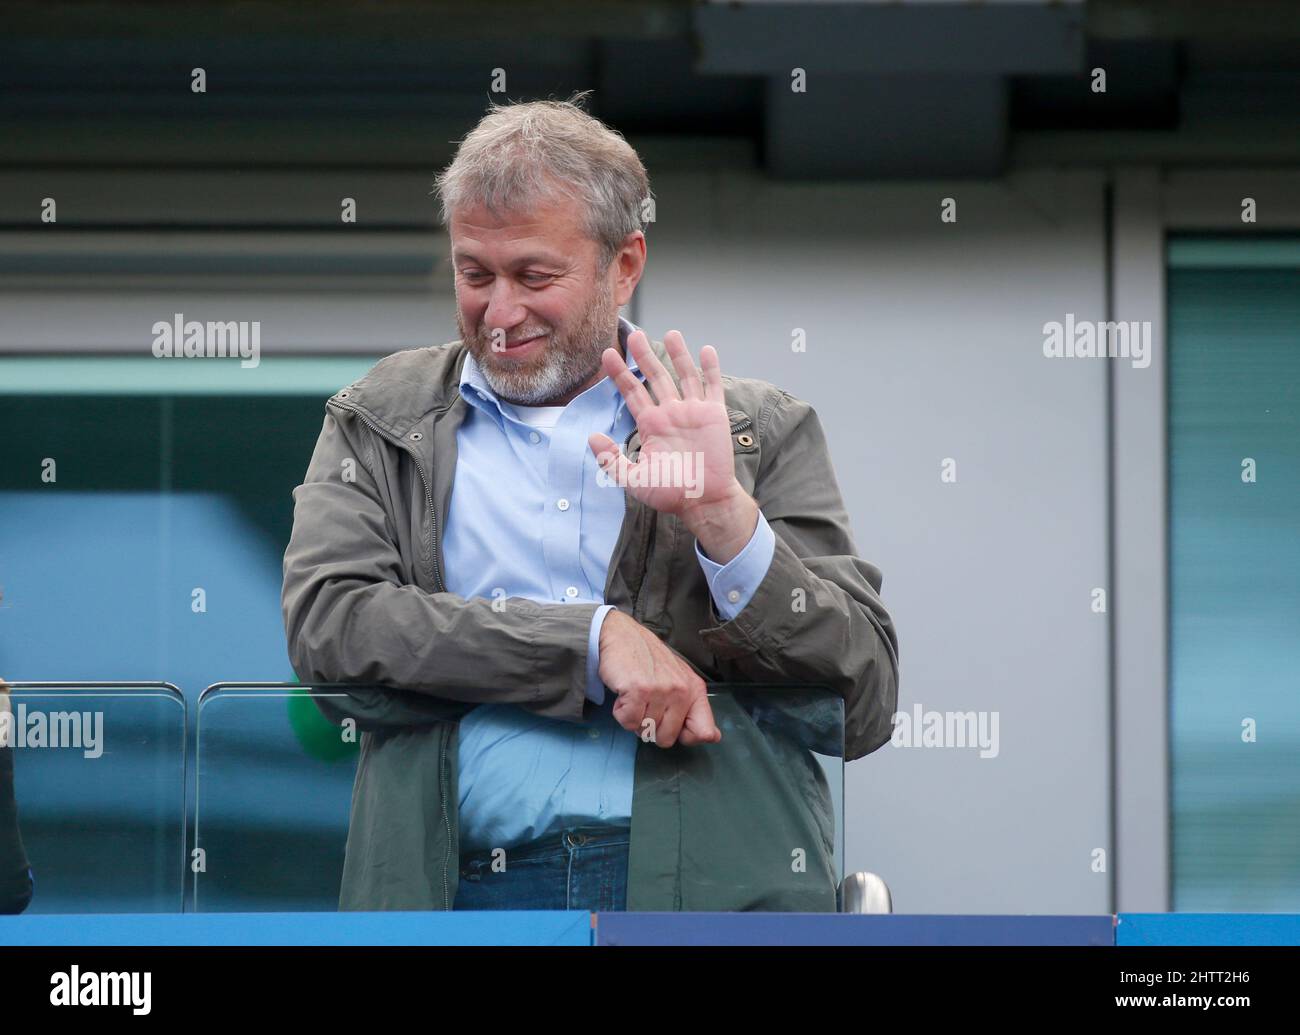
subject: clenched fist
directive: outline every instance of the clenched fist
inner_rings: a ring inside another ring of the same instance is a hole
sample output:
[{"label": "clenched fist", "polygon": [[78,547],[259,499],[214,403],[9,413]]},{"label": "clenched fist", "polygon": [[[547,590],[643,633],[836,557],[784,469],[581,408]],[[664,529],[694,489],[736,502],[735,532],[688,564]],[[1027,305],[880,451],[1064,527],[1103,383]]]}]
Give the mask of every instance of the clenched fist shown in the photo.
[{"label": "clenched fist", "polygon": [[602,623],[599,640],[599,674],[603,683],[618,696],[611,713],[622,727],[665,748],[673,746],[679,739],[683,745],[719,742],[721,737],[708,702],[706,684],[684,659],[660,640],[654,633],[623,612],[610,611]]}]

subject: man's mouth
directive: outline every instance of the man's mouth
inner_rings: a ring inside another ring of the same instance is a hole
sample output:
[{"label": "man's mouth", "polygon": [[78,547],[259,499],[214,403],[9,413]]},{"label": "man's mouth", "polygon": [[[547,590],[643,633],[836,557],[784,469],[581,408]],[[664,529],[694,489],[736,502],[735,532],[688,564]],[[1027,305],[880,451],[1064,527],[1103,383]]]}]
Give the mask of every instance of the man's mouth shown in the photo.
[{"label": "man's mouth", "polygon": [[522,351],[538,345],[545,340],[546,335],[539,335],[519,340],[515,342],[507,342],[504,351],[510,353]]}]

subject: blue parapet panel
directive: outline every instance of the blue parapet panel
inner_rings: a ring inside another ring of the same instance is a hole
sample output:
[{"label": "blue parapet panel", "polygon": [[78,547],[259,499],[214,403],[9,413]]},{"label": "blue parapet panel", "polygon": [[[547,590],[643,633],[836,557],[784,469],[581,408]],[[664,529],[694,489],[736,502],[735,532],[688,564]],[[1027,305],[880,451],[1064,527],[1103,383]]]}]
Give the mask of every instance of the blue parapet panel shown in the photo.
[{"label": "blue parapet panel", "polygon": [[0,917],[0,945],[51,946],[148,946],[152,945],[263,946],[397,945],[405,946],[470,945],[501,945],[590,946],[592,942],[592,914],[574,911],[429,912],[394,911],[382,912],[310,913],[129,914],[41,915]]},{"label": "blue parapet panel", "polygon": [[735,913],[599,913],[596,918],[596,945],[1057,945],[1114,946],[1114,916],[990,916]]},{"label": "blue parapet panel", "polygon": [[1122,946],[1242,945],[1247,946],[1278,945],[1300,945],[1300,915],[1273,913],[1164,913],[1154,914],[1120,913],[1116,930],[1116,944]]}]

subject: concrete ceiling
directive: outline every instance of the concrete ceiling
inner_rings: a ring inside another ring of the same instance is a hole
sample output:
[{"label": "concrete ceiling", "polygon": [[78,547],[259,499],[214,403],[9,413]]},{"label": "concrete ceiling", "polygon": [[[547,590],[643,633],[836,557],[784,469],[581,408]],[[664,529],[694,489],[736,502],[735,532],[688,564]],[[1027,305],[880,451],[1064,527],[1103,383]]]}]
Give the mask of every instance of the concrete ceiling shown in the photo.
[{"label": "concrete ceiling", "polygon": [[[671,0],[482,3],[350,2],[88,2],[15,0],[0,13],[0,166],[61,165],[289,167],[362,165],[425,169],[446,163],[453,145],[492,100],[561,96],[590,88],[590,109],[629,135],[732,137],[751,143],[758,162],[773,177],[808,180],[908,176],[989,176],[1004,169],[1012,136],[1027,132],[1175,132],[1206,121],[1294,125],[1300,88],[1300,4],[1259,0],[1241,2],[931,3],[693,3]],[[1106,94],[1091,90],[1090,69],[1107,69]],[[190,89],[195,67],[206,72],[206,93]],[[803,69],[807,90],[791,90],[793,70]],[[505,92],[492,92],[497,69],[505,73]]]}]

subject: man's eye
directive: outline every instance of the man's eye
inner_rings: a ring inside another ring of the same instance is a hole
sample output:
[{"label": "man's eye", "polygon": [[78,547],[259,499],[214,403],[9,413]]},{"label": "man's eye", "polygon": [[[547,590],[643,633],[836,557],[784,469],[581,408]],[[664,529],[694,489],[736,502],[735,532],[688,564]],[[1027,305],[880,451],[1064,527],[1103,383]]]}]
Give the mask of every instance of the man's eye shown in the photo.
[{"label": "man's eye", "polygon": [[479,270],[463,271],[461,273],[461,277],[468,282],[473,283],[480,283],[487,279],[487,274],[483,271]]},{"label": "man's eye", "polygon": [[522,275],[522,279],[529,283],[541,283],[549,280],[551,275],[542,273],[534,273],[530,272]]}]

